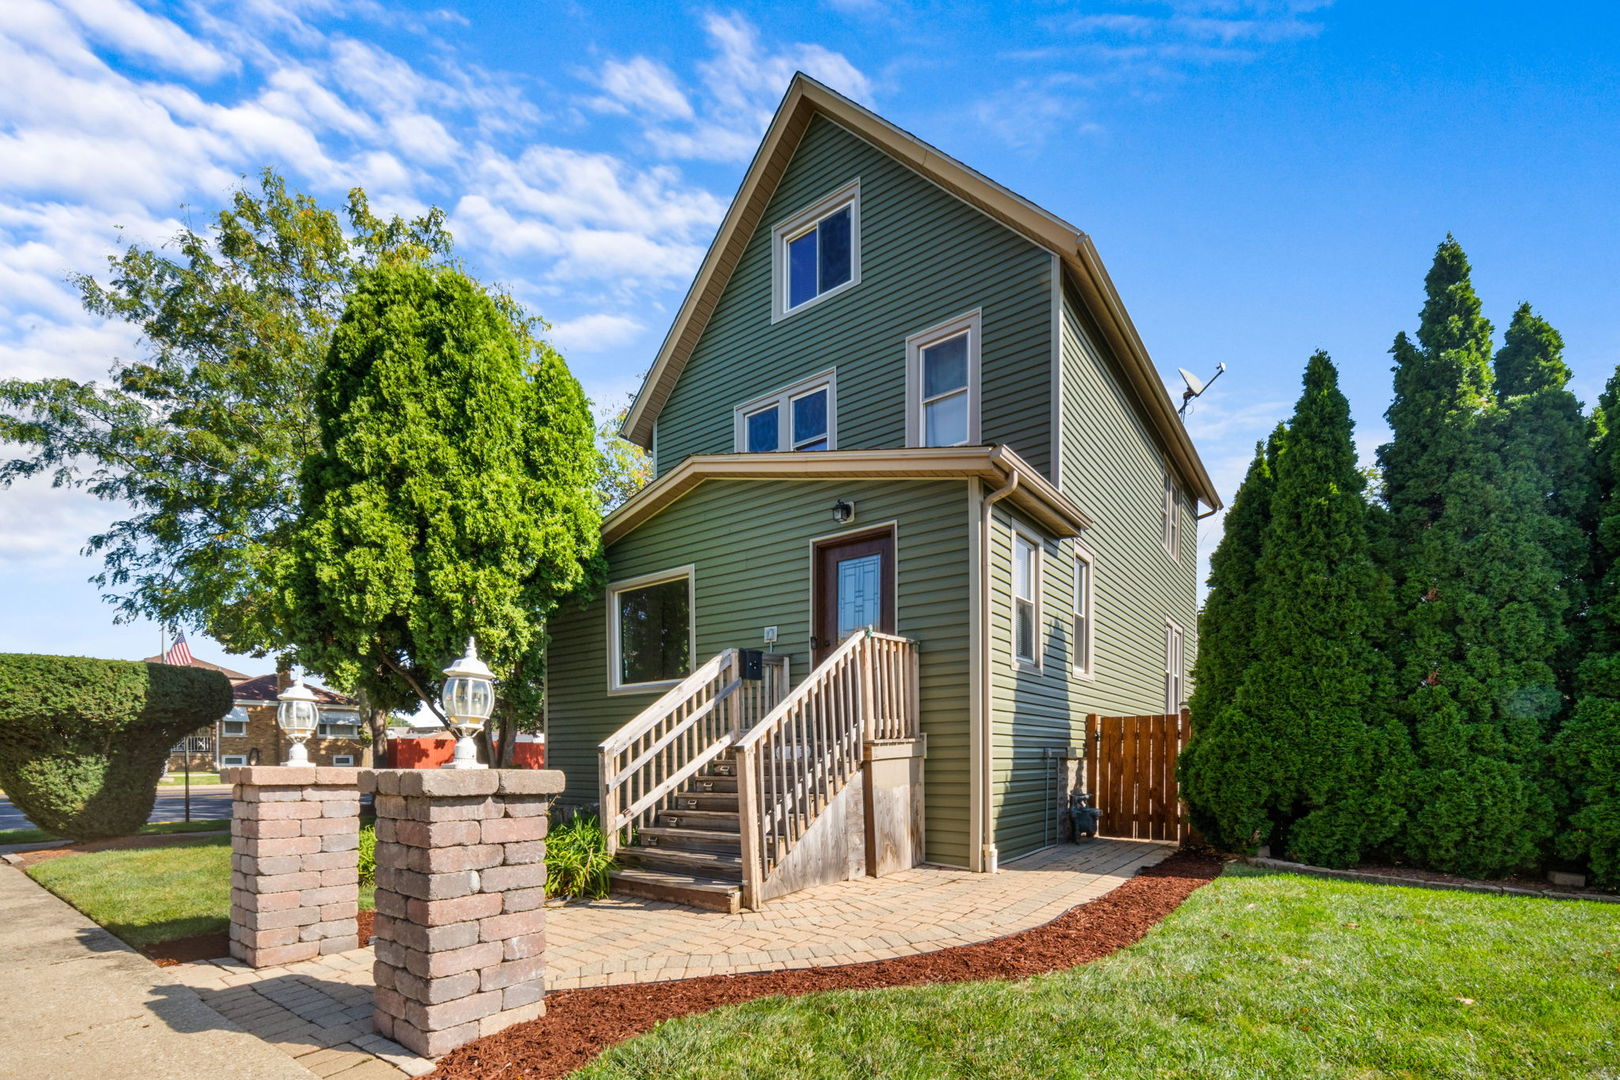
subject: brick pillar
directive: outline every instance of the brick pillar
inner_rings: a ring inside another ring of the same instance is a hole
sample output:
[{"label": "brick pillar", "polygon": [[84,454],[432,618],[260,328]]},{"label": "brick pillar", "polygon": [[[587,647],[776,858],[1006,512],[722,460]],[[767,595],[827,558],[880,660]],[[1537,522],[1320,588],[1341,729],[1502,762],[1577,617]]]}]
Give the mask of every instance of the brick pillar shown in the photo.
[{"label": "brick pillar", "polygon": [[545,836],[550,798],[562,791],[564,778],[557,770],[360,770],[361,791],[374,791],[377,816],[374,1022],[379,1033],[426,1057],[438,1057],[467,1042],[543,1014]]},{"label": "brick pillar", "polygon": [[235,766],[222,769],[222,780],[233,785],[232,824],[232,860],[231,955],[253,967],[278,965],[357,948],[358,854],[359,803],[355,769],[306,766]]}]

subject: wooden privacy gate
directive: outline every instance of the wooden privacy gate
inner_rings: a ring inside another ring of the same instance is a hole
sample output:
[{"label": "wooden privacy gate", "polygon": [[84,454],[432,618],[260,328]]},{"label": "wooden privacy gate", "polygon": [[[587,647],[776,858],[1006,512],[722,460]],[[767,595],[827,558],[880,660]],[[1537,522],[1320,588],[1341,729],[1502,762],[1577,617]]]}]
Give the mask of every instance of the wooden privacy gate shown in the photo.
[{"label": "wooden privacy gate", "polygon": [[1086,717],[1086,782],[1094,798],[1094,805],[1101,810],[1100,836],[1180,841],[1191,831],[1182,812],[1177,779],[1177,758],[1190,736],[1190,721],[1185,713],[1176,715]]}]

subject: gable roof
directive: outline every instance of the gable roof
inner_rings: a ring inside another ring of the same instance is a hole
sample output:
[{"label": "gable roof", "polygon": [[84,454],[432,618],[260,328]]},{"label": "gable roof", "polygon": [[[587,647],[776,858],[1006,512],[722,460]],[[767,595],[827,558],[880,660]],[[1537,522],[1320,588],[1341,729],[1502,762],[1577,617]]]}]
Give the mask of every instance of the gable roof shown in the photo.
[{"label": "gable roof", "polygon": [[[193,658],[185,666],[221,672],[231,682],[233,691],[233,701],[245,703],[263,702],[274,703],[280,690],[276,674],[250,676],[219,665]],[[314,694],[319,704],[335,706],[353,706],[357,704],[352,698],[316,685],[305,683]],[[161,656],[145,657],[144,663],[164,663]]]},{"label": "gable roof", "polygon": [[1093,524],[1085,512],[1012,450],[1005,446],[968,446],[958,447],[742,453],[692,456],[636,493],[604,519],[601,529],[604,543],[610,544],[637,528],[705,481],[723,479],[797,481],[873,479],[891,477],[931,479],[980,478],[998,486],[1015,477],[1019,482],[1008,495],[1009,504],[1018,507],[1056,538],[1074,537]]},{"label": "gable roof", "polygon": [[1125,374],[1127,383],[1162,442],[1177,472],[1199,500],[1216,509],[1222,502],[1090,238],[1075,227],[802,73],[796,73],[753,159],[622,427],[624,437],[646,448],[651,446],[653,421],[675,385],[746,246],[759,225],[768,202],[812,116],[823,114],[975,207],[1060,257],[1066,273]]}]

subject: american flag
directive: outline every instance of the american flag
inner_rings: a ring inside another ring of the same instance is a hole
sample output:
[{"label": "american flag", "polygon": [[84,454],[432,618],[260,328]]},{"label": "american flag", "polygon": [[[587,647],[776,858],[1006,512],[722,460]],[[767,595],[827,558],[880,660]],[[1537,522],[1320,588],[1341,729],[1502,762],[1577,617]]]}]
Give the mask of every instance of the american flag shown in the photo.
[{"label": "american flag", "polygon": [[177,630],[174,644],[163,654],[163,662],[170,665],[189,666],[192,662],[192,655],[186,642],[183,631]]}]

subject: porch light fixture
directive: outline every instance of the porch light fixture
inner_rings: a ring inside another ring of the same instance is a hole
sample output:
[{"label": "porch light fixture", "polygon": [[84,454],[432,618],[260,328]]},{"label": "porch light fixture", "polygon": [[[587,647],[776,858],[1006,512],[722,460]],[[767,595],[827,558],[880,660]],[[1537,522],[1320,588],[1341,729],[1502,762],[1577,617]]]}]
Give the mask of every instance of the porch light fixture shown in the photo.
[{"label": "porch light fixture", "polygon": [[488,766],[478,762],[475,738],[484,727],[492,711],[494,702],[493,673],[478,657],[474,640],[469,636],[466,655],[444,670],[446,678],[441,696],[441,706],[451,729],[458,737],[452,761],[442,767],[449,769],[484,769]]},{"label": "porch light fixture", "polygon": [[854,502],[843,499],[839,499],[832,508],[832,513],[834,521],[839,524],[846,524],[854,519],[856,510]]},{"label": "porch light fixture", "polygon": [[305,741],[315,732],[318,722],[318,708],[316,696],[304,683],[301,675],[296,677],[290,686],[277,695],[277,724],[291,741],[288,760],[282,764],[289,766],[304,766],[310,764]]}]

